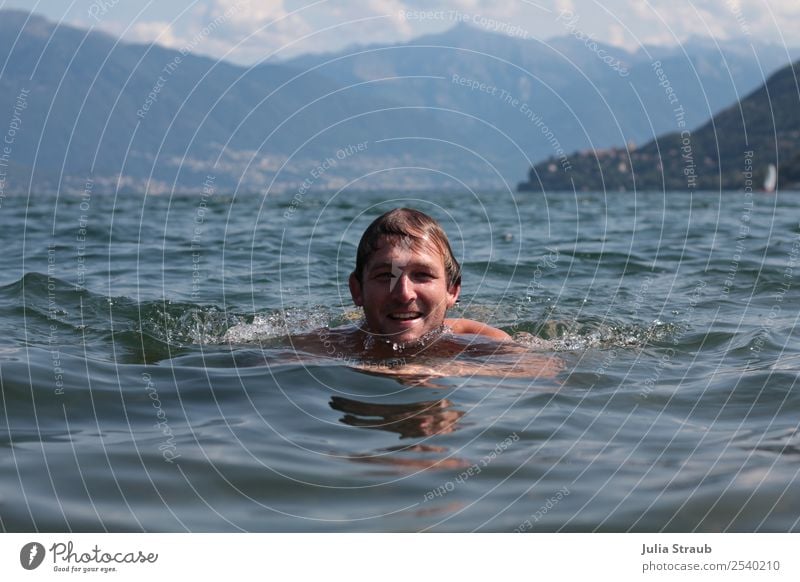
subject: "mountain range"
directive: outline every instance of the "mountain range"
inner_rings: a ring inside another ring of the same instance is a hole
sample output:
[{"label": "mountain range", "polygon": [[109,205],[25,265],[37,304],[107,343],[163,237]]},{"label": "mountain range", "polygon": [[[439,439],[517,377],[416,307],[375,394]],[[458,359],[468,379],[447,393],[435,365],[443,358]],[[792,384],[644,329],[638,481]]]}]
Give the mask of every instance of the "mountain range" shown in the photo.
[{"label": "mountain range", "polygon": [[425,36],[406,43],[357,47],[328,55],[311,55],[246,67],[156,45],[129,44],[106,34],[57,24],[25,11],[1,10],[0,23],[0,119],[15,123],[13,145],[0,161],[4,191],[82,191],[90,182],[94,191],[200,191],[211,175],[219,188],[264,192],[302,188],[426,188],[501,187],[514,183],[527,168],[555,154],[565,159],[571,152],[647,142],[675,127],[675,115],[655,66],[663,72],[684,109],[686,127],[695,128],[763,83],[767,73],[787,64],[796,53],[775,45],[691,41],[678,48],[643,47],[635,53],[583,39],[572,30],[546,42],[494,33],[461,24],[443,33]]}]

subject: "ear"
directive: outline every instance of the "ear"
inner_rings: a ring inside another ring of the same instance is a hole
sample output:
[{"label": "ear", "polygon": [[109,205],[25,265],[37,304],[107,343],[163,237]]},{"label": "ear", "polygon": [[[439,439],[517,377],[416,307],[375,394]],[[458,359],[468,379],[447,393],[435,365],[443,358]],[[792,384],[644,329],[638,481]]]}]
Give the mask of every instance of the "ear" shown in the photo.
[{"label": "ear", "polygon": [[460,281],[450,287],[448,290],[447,309],[449,309],[453,307],[458,299],[461,289],[461,285]]},{"label": "ear", "polygon": [[361,284],[356,276],[354,272],[350,274],[348,282],[349,283],[349,287],[353,301],[356,306],[363,306],[363,299],[362,288]]}]

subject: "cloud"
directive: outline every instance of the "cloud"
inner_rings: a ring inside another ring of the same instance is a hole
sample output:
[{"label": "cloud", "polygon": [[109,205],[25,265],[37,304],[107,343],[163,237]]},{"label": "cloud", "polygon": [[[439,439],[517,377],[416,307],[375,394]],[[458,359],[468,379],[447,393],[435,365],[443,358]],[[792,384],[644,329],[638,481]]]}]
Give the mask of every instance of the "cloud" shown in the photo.
[{"label": "cloud", "polygon": [[555,4],[555,8],[556,12],[561,13],[567,12],[568,13],[574,13],[575,9],[574,1],[570,0],[556,0]]},{"label": "cloud", "polygon": [[137,42],[154,42],[160,45],[171,48],[180,48],[183,44],[180,38],[176,35],[171,23],[164,21],[146,21],[134,23],[126,34],[126,39]]},{"label": "cloud", "polygon": [[739,0],[693,0],[686,2],[676,2],[672,0],[616,0],[613,4],[621,15],[627,7],[632,15],[629,24],[632,29],[639,31],[638,38],[644,42],[655,44],[674,44],[691,36],[712,37],[719,40],[743,37],[752,35],[762,40],[781,42],[781,36],[792,42],[794,35],[786,32],[797,30],[800,25],[800,4],[795,0],[758,0],[750,2]]},{"label": "cloud", "polygon": [[[605,0],[602,4],[588,0],[544,0],[501,2],[493,0],[444,0],[434,3],[423,0],[367,0],[363,2],[299,0],[200,0],[173,21],[163,17],[142,20],[135,23],[105,22],[104,26],[109,32],[120,34],[127,29],[125,39],[141,42],[154,42],[174,48],[186,46],[213,22],[215,29],[195,45],[195,52],[244,64],[256,63],[268,58],[285,58],[308,52],[333,52],[352,45],[404,42],[421,35],[445,30],[459,22],[452,14],[466,16],[475,15],[522,27],[534,37],[544,40],[566,33],[556,19],[563,9],[581,16],[579,24],[582,31],[603,42],[634,50],[643,44],[675,44],[694,36],[728,39],[750,36],[775,42],[794,41],[793,31],[800,28],[800,4],[795,0],[758,0],[751,2],[740,0]],[[402,16],[409,11],[441,11],[452,16],[438,19],[409,19]]]},{"label": "cloud", "polygon": [[207,4],[206,12],[215,18],[228,13],[230,22],[240,25],[247,23],[261,23],[279,20],[286,17],[289,13],[285,7],[283,0],[272,0],[268,2],[260,2],[256,0],[213,0]]},{"label": "cloud", "polygon": [[123,36],[125,40],[136,42],[151,42],[174,49],[187,48],[196,53],[246,64],[255,63],[286,47],[298,43],[298,39],[305,35],[313,33],[313,29],[301,15],[301,11],[289,12],[281,0],[262,2],[255,0],[211,0],[204,2],[197,2],[192,8],[177,15],[172,21],[158,20],[141,20],[130,25],[119,21],[107,20],[102,23],[102,28],[111,33]]},{"label": "cloud", "polygon": [[[742,14],[746,22],[752,29],[754,35],[765,36],[770,40],[775,36],[774,40],[781,43],[788,42],[792,47],[797,45],[795,33],[800,27],[800,4],[795,0],[771,0],[766,6],[755,3],[742,3]],[[782,31],[782,35],[777,35],[774,31]]]}]

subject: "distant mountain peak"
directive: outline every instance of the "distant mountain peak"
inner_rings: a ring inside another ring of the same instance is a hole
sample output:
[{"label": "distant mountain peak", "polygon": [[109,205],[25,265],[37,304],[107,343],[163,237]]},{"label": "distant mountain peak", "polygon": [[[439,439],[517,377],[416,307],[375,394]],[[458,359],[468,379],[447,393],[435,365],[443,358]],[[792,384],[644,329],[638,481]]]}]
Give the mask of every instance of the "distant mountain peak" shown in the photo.
[{"label": "distant mountain peak", "polygon": [[[510,41],[529,40],[533,39],[531,35],[515,34],[510,34],[503,30],[494,30],[464,21],[459,21],[452,26],[440,32],[429,33],[415,38],[407,42],[407,44],[424,44],[428,43],[435,44],[446,42],[461,46],[462,45],[473,42],[478,38],[497,41],[506,39]],[[509,30],[513,29],[514,24],[509,24]],[[521,29],[523,33],[525,29]]]},{"label": "distant mountain peak", "polygon": [[23,20],[28,19],[32,21],[47,22],[46,18],[38,14],[25,10],[13,8],[9,8],[5,9],[0,9],[0,16],[6,21],[14,19],[18,20]]},{"label": "distant mountain peak", "polygon": [[49,31],[53,25],[48,19],[41,15],[23,10],[15,9],[2,9],[0,12],[0,20],[6,26],[11,26],[15,28],[21,28],[24,26],[26,31],[30,33],[34,33],[45,30]]}]

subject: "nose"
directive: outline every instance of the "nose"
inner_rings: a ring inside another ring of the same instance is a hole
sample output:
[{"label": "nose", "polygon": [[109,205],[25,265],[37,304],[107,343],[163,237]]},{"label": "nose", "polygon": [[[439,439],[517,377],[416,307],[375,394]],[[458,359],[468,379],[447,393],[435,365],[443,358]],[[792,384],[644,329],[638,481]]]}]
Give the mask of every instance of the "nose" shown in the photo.
[{"label": "nose", "polygon": [[416,296],[413,283],[407,275],[402,273],[393,280],[394,286],[392,292],[396,299],[404,303],[408,303],[414,300]]}]

